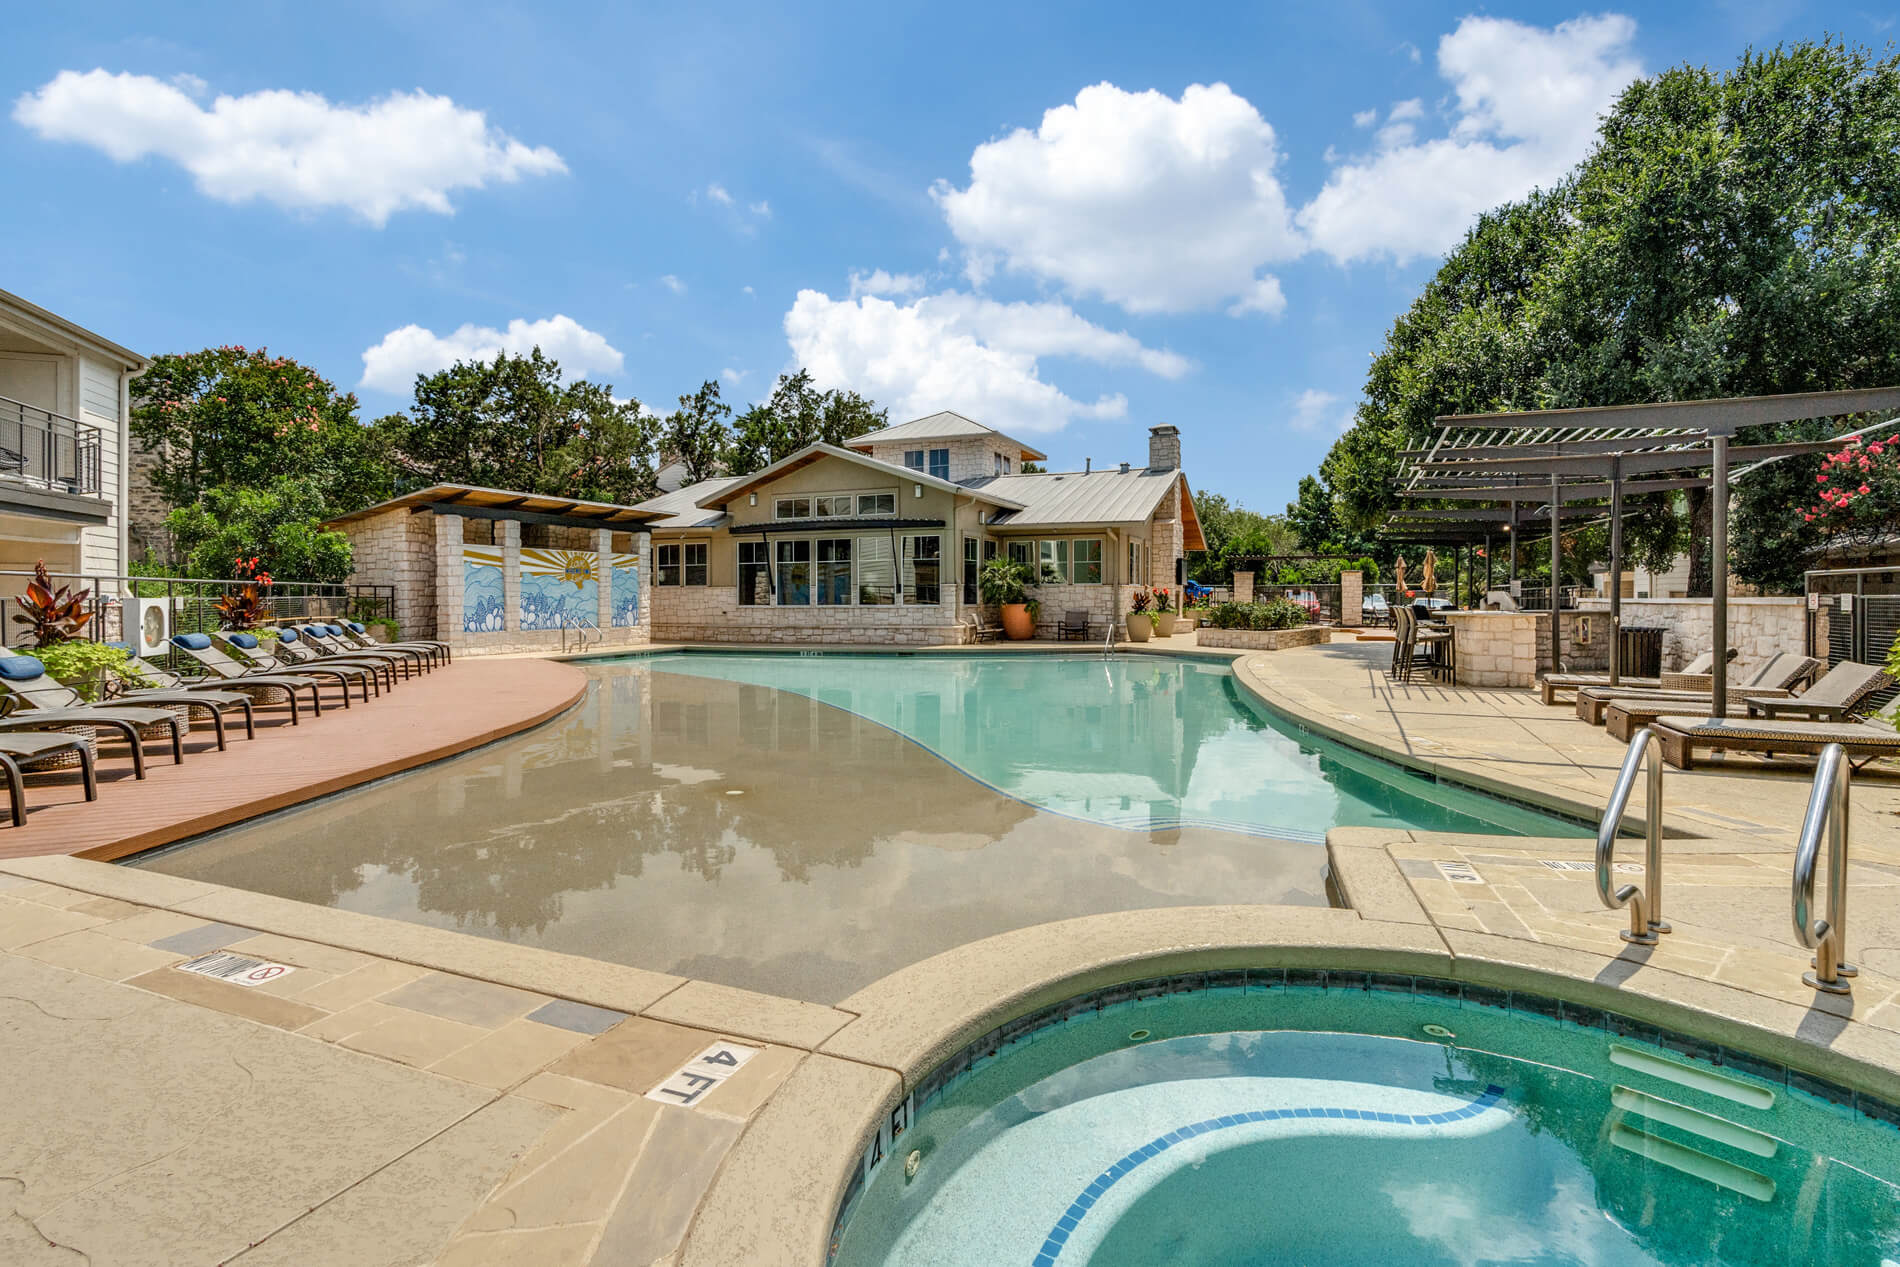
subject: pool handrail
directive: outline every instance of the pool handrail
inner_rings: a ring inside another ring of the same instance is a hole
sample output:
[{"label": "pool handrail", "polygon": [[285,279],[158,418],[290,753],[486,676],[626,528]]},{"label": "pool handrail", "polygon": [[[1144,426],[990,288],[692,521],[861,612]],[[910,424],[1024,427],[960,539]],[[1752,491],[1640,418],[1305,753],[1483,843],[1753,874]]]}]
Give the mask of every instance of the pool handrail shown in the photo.
[{"label": "pool handrail", "polygon": [[[1673,930],[1661,919],[1662,855],[1661,845],[1663,764],[1659,737],[1651,727],[1645,727],[1632,738],[1598,827],[1595,856],[1596,886],[1601,903],[1610,910],[1628,905],[1631,926],[1618,935],[1628,943],[1646,946],[1657,945],[1659,935]],[[1626,885],[1613,891],[1612,875],[1615,846],[1639,770],[1647,768],[1645,817],[1646,869],[1644,886]]]},{"label": "pool handrail", "polygon": [[[1799,834],[1793,870],[1792,903],[1793,924],[1800,944],[1816,951],[1811,970],[1803,974],[1803,981],[1814,989],[1843,996],[1851,991],[1846,979],[1858,975],[1858,969],[1846,960],[1847,878],[1851,766],[1843,745],[1827,744],[1818,759],[1810,797]],[[1815,873],[1823,831],[1828,837],[1829,890],[1826,919],[1812,919]]]}]

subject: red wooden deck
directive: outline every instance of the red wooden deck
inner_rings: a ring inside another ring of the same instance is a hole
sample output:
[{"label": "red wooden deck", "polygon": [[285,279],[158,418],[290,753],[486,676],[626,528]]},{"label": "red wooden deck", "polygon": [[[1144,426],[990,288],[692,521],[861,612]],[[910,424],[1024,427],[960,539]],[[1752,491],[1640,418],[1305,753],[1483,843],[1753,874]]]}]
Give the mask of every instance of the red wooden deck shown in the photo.
[{"label": "red wooden deck", "polygon": [[173,766],[168,743],[147,745],[147,779],[135,781],[123,744],[101,744],[99,800],[85,803],[77,772],[26,773],[28,820],[23,828],[0,827],[0,858],[63,853],[109,861],[460,753],[543,722],[575,703],[585,691],[586,677],[572,665],[537,659],[458,658],[454,664],[399,682],[395,689],[346,709],[326,703],[320,718],[303,709],[301,725],[292,727],[282,706],[259,709],[256,740],[244,739],[241,721],[227,717],[228,749],[217,752],[209,723],[196,723],[186,741],[185,762]]}]

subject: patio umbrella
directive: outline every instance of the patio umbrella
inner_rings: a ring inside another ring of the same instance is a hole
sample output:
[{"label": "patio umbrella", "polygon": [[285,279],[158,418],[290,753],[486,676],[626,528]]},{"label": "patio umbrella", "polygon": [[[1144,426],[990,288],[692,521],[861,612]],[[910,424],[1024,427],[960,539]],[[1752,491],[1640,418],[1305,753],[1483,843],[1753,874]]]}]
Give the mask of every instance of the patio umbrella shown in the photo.
[{"label": "patio umbrella", "polygon": [[1435,575],[1436,557],[1434,551],[1428,546],[1424,558],[1421,582],[1421,587],[1426,594],[1430,595],[1435,591],[1436,585]]},{"label": "patio umbrella", "polygon": [[1404,558],[1401,554],[1396,560],[1394,577],[1395,593],[1403,598],[1406,592],[1406,563]]}]

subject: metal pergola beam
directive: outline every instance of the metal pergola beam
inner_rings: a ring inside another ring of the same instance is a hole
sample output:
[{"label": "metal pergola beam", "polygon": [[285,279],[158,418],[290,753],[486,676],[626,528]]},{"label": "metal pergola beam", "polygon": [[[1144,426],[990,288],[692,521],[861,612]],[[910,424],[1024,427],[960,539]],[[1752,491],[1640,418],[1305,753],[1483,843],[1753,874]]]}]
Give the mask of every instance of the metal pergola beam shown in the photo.
[{"label": "metal pergola beam", "polygon": [[[1608,498],[1612,489],[1608,481],[1561,485],[1553,475],[1551,482],[1539,488],[1520,484],[1471,485],[1443,488],[1400,489],[1400,496],[1408,499],[1494,502],[1512,500],[1548,502],[1556,489],[1566,503]],[[1712,482],[1708,477],[1671,479],[1623,481],[1624,494],[1682,490],[1707,486]]]},{"label": "metal pergola beam", "polygon": [[[1450,450],[1454,457],[1425,460],[1415,464],[1420,471],[1436,475],[1456,474],[1461,471],[1477,474],[1545,473],[1556,471],[1568,476],[1608,475],[1613,465],[1620,465],[1624,475],[1713,467],[1715,448],[1694,448],[1595,455],[1570,455],[1466,459],[1463,450]],[[1840,448],[1841,439],[1822,441],[1793,442],[1730,448],[1728,456],[1731,463],[1749,463],[1822,452]]]},{"label": "metal pergola beam", "polygon": [[[1435,421],[1446,428],[1587,428],[1703,430],[1712,436],[1728,436],[1748,427],[1900,409],[1900,386],[1753,397],[1483,414],[1441,416]],[[1642,443],[1642,438],[1632,438],[1632,448]]]}]

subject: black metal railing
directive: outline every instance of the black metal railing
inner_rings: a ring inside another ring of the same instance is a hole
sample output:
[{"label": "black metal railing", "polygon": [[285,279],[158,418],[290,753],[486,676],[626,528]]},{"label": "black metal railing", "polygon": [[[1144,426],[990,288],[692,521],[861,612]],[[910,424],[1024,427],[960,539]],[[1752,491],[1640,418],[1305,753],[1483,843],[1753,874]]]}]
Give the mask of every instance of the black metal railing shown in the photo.
[{"label": "black metal railing", "polygon": [[[84,607],[92,616],[81,635],[94,641],[137,641],[137,623],[143,616],[161,623],[165,635],[216,631],[224,626],[217,600],[241,591],[248,582],[237,579],[126,576],[107,574],[48,573],[54,585],[88,592]],[[305,621],[394,618],[396,593],[395,585],[277,582],[263,595],[263,624]],[[0,569],[0,645],[30,649],[34,638],[21,616],[20,599],[34,573]],[[156,617],[148,609],[158,607]]]},{"label": "black metal railing", "polygon": [[34,487],[86,496],[98,496],[102,494],[101,433],[95,426],[10,398],[0,397],[0,480],[18,481]]}]

